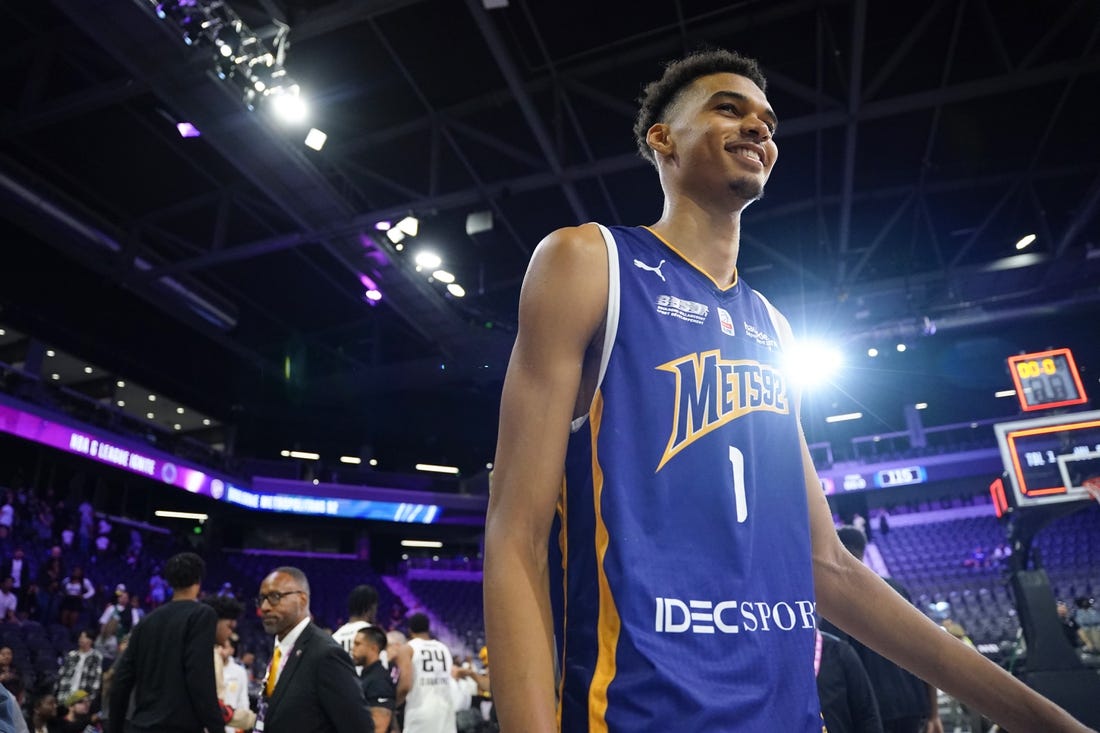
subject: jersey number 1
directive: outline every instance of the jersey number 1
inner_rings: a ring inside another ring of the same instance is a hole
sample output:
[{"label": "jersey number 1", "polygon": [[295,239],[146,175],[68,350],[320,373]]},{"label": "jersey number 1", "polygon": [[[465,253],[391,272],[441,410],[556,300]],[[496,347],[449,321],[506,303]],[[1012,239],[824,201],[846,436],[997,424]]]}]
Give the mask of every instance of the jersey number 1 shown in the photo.
[{"label": "jersey number 1", "polygon": [[748,514],[748,510],[745,491],[744,474],[744,457],[742,452],[737,448],[731,445],[729,449],[729,459],[732,467],[733,479],[733,489],[737,523],[742,523],[746,521]]}]

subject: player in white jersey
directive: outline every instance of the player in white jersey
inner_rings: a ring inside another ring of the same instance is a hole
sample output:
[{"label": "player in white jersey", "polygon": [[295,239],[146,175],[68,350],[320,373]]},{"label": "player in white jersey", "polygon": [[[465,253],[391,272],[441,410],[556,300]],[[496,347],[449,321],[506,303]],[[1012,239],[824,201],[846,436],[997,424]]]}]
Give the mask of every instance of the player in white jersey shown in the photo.
[{"label": "player in white jersey", "polygon": [[[378,602],[378,593],[372,586],[363,584],[355,587],[348,595],[348,605],[349,621],[333,632],[333,639],[345,649],[351,657],[355,637],[360,629],[373,625],[377,610]],[[389,663],[384,653],[382,659],[384,667]],[[361,674],[361,667],[356,666],[356,673]]]},{"label": "player in white jersey", "polygon": [[428,616],[418,613],[409,617],[408,623],[410,638],[398,654],[398,664],[401,669],[401,680],[398,691],[399,702],[404,699],[405,711],[403,732],[408,733],[456,733],[456,684],[452,675],[453,661],[450,651],[444,644],[430,637]]}]

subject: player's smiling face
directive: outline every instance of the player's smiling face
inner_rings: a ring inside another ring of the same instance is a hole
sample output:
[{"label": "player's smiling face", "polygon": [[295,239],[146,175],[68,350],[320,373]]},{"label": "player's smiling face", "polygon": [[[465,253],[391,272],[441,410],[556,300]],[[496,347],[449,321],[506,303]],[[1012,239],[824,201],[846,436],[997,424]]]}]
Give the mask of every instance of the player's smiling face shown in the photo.
[{"label": "player's smiling face", "polygon": [[667,115],[669,150],[682,185],[689,190],[700,186],[701,191],[727,190],[746,203],[761,197],[778,155],[778,149],[773,137],[778,122],[762,90],[746,77],[731,73],[717,73],[696,79],[672,104]]}]

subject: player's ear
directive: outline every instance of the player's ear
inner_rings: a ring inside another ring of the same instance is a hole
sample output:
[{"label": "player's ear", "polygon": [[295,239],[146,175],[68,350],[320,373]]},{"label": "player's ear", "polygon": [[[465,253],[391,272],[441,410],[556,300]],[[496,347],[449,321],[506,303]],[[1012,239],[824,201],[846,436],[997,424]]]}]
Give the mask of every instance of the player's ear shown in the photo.
[{"label": "player's ear", "polygon": [[656,123],[648,129],[646,136],[646,141],[651,150],[657,155],[671,155],[674,148],[670,133],[670,126],[665,123]]}]

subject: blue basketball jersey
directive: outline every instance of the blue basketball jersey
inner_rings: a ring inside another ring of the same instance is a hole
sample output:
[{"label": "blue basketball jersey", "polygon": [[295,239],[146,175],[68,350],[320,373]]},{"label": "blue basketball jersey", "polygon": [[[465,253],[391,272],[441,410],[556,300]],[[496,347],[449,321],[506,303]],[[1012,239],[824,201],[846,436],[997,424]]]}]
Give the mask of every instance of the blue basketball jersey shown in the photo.
[{"label": "blue basketball jersey", "polygon": [[588,414],[574,422],[551,548],[551,584],[560,666],[559,728],[565,733],[638,733],[650,731],[821,733],[813,662],[815,630],[809,523],[794,393],[780,362],[790,331],[783,317],[740,279],[724,290],[647,228],[602,228],[610,270],[608,312],[599,383]]}]

